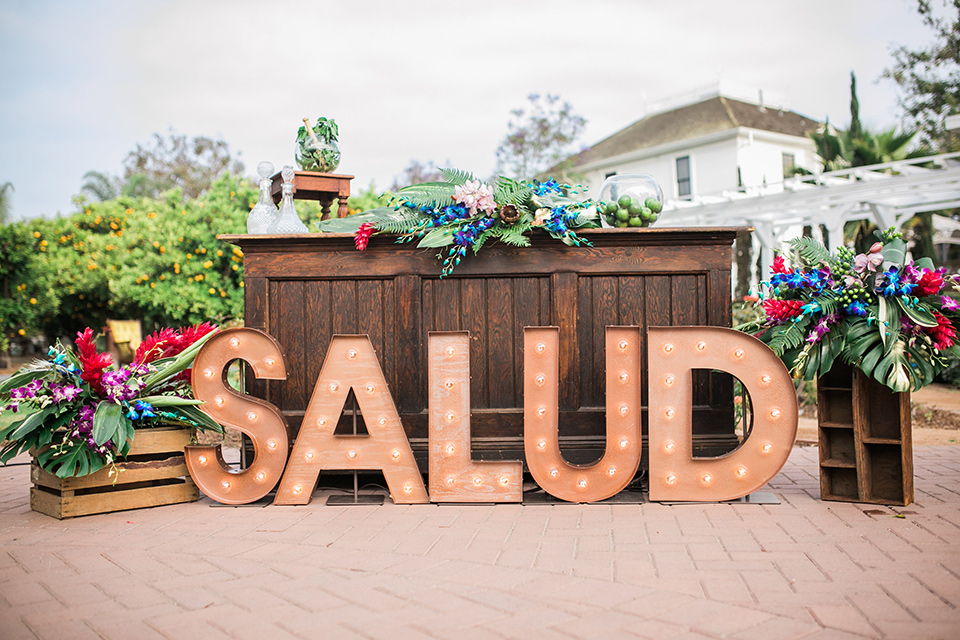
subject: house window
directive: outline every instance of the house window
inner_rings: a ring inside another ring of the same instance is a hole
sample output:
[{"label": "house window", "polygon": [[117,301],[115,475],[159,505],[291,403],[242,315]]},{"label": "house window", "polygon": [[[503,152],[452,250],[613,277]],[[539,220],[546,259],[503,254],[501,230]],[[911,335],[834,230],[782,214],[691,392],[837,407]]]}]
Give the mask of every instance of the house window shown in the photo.
[{"label": "house window", "polygon": [[690,160],[689,156],[684,156],[676,159],[677,184],[679,197],[690,196],[692,193],[691,183]]},{"label": "house window", "polygon": [[795,154],[783,152],[782,157],[783,174],[784,178],[790,177],[794,172],[796,165],[796,161]]}]

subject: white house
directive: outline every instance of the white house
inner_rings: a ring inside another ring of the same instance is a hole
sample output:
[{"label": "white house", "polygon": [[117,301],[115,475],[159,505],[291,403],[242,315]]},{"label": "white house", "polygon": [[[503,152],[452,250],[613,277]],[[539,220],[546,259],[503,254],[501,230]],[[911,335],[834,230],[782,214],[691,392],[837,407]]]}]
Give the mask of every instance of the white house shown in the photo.
[{"label": "white house", "polygon": [[811,171],[816,170],[818,163],[813,143],[807,135],[822,124],[801,114],[779,108],[750,103],[715,93],[696,102],[668,110],[650,114],[565,161],[562,166],[564,174],[589,188],[588,194],[596,196],[603,181],[612,174],[643,173],[652,175],[660,184],[669,209],[671,200],[691,200],[699,196],[783,182],[785,170],[795,165]]}]

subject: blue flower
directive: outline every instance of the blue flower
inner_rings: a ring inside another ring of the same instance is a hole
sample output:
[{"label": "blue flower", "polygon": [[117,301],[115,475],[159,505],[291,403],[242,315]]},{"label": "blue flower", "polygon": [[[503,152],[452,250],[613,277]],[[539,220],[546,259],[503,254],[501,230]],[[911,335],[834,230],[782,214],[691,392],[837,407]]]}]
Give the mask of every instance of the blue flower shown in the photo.
[{"label": "blue flower", "polygon": [[854,315],[864,317],[867,315],[867,310],[865,306],[862,301],[856,300],[845,307],[845,310],[848,315]]}]

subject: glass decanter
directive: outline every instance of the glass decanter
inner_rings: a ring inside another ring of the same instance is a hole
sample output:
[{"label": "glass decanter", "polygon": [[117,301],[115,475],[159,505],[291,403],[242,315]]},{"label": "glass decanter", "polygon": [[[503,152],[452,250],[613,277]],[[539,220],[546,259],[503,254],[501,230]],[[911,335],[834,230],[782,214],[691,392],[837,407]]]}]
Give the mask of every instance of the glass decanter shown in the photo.
[{"label": "glass decanter", "polygon": [[258,164],[257,172],[260,177],[259,186],[259,200],[251,210],[247,219],[247,234],[266,234],[269,228],[279,215],[279,211],[271,196],[272,176],[274,169],[274,164],[265,161]]},{"label": "glass decanter", "polygon": [[295,209],[293,199],[293,184],[294,170],[292,166],[287,165],[281,170],[282,182],[282,197],[277,218],[269,228],[267,233],[276,234],[285,234],[308,233],[309,231],[305,224],[301,221]]}]

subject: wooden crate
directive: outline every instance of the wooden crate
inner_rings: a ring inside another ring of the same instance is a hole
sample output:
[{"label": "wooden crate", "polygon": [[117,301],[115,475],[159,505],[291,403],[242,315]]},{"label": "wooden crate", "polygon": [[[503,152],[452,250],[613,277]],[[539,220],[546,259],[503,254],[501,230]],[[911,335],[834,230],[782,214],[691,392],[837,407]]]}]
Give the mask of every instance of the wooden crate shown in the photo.
[{"label": "wooden crate", "polygon": [[914,499],[910,398],[909,392],[896,393],[861,372],[841,363],[836,363],[827,375],[818,379],[818,407],[821,495],[824,500],[856,502],[891,505],[908,505]]},{"label": "wooden crate", "polygon": [[34,457],[31,466],[31,479],[34,485],[31,489],[30,502],[32,510],[60,519],[94,514],[196,501],[199,497],[199,490],[190,478],[185,464],[184,447],[191,442],[191,430],[179,428],[138,429],[127,458],[116,464],[120,477],[111,476],[109,467],[87,476],[61,479],[40,468]]}]

